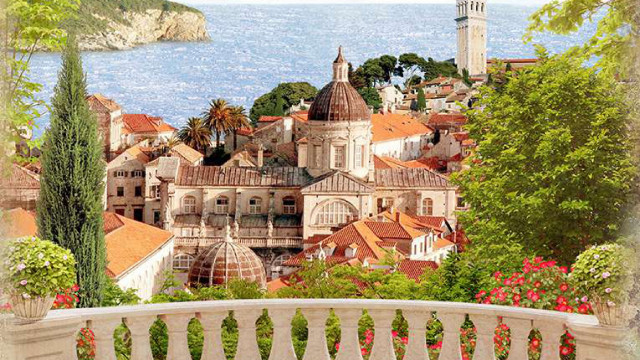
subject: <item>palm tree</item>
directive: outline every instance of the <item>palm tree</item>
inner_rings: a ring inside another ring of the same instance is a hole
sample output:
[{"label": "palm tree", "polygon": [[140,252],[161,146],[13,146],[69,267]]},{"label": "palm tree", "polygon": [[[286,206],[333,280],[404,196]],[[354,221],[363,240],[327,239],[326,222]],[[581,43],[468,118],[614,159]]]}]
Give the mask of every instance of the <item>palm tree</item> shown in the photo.
[{"label": "palm tree", "polygon": [[210,102],[209,107],[202,115],[205,125],[209,129],[212,134],[215,133],[216,139],[216,147],[220,147],[221,135],[229,131],[233,128],[232,123],[232,114],[231,109],[232,109],[224,99],[215,99]]},{"label": "palm tree", "polygon": [[188,119],[187,124],[178,131],[178,139],[187,145],[201,152],[205,153],[207,148],[211,143],[211,131],[202,118],[196,117],[192,117]]},{"label": "palm tree", "polygon": [[244,106],[232,106],[231,109],[231,122],[233,134],[233,141],[234,143],[233,147],[235,151],[237,148],[237,130],[241,128],[249,128],[251,125],[247,116]]}]

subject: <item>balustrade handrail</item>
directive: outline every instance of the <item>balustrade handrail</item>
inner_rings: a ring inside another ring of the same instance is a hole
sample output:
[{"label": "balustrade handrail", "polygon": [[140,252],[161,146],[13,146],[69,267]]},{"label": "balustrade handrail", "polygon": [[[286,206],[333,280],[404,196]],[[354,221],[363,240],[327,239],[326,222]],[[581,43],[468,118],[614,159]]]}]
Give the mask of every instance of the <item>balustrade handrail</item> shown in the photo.
[{"label": "balustrade handrail", "polygon": [[225,300],[133,305],[126,306],[54,310],[50,311],[47,318],[52,320],[58,318],[80,317],[84,320],[102,319],[106,318],[151,315],[182,314],[191,314],[205,312],[236,311],[252,309],[279,310],[284,309],[350,309],[419,311],[498,316],[538,321],[548,321],[569,323],[577,323],[587,325],[598,325],[598,321],[595,316],[536,309],[514,307],[508,306],[453,302],[406,300],[350,299],[262,299],[258,300]]}]

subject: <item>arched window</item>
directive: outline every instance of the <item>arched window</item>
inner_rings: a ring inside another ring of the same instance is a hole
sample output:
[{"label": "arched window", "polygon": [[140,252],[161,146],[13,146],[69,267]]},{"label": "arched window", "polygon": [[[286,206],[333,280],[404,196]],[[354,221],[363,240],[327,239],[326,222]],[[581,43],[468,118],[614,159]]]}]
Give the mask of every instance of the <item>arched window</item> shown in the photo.
[{"label": "arched window", "polygon": [[295,198],[291,196],[286,196],[288,197],[283,198],[282,202],[283,206],[283,214],[296,214],[297,209],[296,208],[296,202]]},{"label": "arched window", "polygon": [[470,8],[473,12],[474,9],[474,3],[472,0],[470,4],[471,5]]},{"label": "arched window", "polygon": [[215,205],[215,210],[216,214],[228,214],[229,212],[229,198],[225,196],[220,196],[216,198]]},{"label": "arched window", "polygon": [[422,202],[422,215],[433,215],[433,200],[430,198],[424,198]]},{"label": "arched window", "polygon": [[357,214],[352,206],[343,201],[334,201],[324,205],[316,214],[315,223],[317,225],[338,225],[347,223],[357,218]]},{"label": "arched window", "polygon": [[252,197],[249,201],[249,213],[252,214],[258,214],[262,213],[262,199],[258,197]]},{"label": "arched window", "polygon": [[183,209],[183,213],[188,214],[195,214],[196,212],[196,198],[192,196],[185,196],[183,199],[183,203],[182,205]]},{"label": "arched window", "polygon": [[481,12],[484,13],[485,9],[485,5],[486,4],[482,3],[481,8]]},{"label": "arched window", "polygon": [[182,271],[189,270],[194,261],[194,257],[190,255],[186,254],[177,254],[173,259],[173,269],[175,270]]}]

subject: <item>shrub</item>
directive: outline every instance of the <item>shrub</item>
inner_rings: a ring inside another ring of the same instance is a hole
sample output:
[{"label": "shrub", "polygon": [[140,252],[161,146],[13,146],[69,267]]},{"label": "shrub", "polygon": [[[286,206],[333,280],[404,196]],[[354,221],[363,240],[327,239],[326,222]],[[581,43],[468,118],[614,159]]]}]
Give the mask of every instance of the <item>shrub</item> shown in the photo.
[{"label": "shrub", "polygon": [[73,286],[76,278],[75,269],[76,262],[71,252],[51,242],[34,237],[26,237],[13,240],[8,245],[2,255],[4,262],[1,281],[4,293],[21,295],[25,298],[53,296],[60,292]]}]

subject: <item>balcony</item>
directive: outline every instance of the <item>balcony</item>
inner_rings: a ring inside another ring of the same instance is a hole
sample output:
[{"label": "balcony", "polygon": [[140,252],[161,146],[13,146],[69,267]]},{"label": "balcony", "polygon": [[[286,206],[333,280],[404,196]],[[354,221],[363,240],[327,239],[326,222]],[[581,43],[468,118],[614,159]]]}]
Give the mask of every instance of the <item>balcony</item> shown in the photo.
[{"label": "balcony", "polygon": [[326,319],[332,309],[340,320],[341,332],[340,347],[336,360],[362,360],[358,336],[358,322],[365,309],[373,319],[375,335],[370,360],[395,359],[391,334],[392,323],[399,309],[408,323],[409,332],[405,360],[428,360],[425,336],[427,320],[435,313],[443,326],[444,334],[439,360],[461,360],[459,328],[468,316],[478,330],[473,360],[494,360],[494,331],[500,318],[509,326],[511,333],[509,360],[528,360],[528,337],[531,330],[536,327],[542,335],[541,360],[560,360],[558,349],[561,336],[568,330],[575,336],[577,360],[621,359],[625,331],[621,329],[600,326],[595,317],[557,312],[490,305],[418,301],[324,299],[283,299],[279,300],[245,300],[194,302],[51,311],[46,319],[37,323],[25,325],[8,325],[5,338],[11,359],[21,360],[32,359],[75,359],[75,337],[80,328],[89,327],[95,334],[96,360],[116,360],[113,331],[124,322],[131,333],[132,345],[131,360],[151,360],[149,328],[154,321],[161,319],[168,327],[168,345],[167,360],[181,360],[190,359],[187,337],[187,324],[196,317],[203,327],[204,341],[202,360],[226,360],[221,341],[221,323],[233,311],[238,324],[238,345],[235,360],[261,360],[256,337],[256,321],[266,308],[273,323],[272,347],[269,360],[296,360],[291,335],[291,320],[299,308],[308,322],[308,340],[303,360],[330,360],[325,333]]},{"label": "balcony", "polygon": [[[233,241],[251,248],[290,248],[303,249],[303,242],[302,237],[274,237],[270,238],[266,237],[241,237]],[[203,238],[195,237],[177,237],[174,241],[175,247],[182,247],[205,248],[213,244],[225,240],[221,237],[207,237]]]}]

